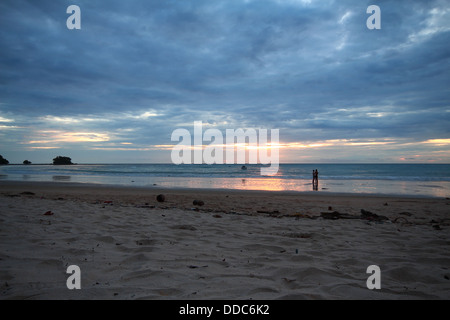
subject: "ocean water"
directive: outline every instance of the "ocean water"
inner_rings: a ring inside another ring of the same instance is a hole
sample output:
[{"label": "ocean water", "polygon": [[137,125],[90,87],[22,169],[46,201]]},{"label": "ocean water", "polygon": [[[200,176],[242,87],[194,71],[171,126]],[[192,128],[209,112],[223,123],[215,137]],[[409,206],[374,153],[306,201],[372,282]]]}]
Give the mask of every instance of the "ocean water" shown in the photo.
[{"label": "ocean water", "polygon": [[[450,197],[450,165],[446,164],[292,164],[281,164],[277,175],[269,177],[261,175],[261,165],[246,165],[247,170],[243,170],[241,165],[185,165],[163,164],[82,164],[66,166],[40,165],[16,165],[0,166],[0,181],[46,181],[69,182],[145,187],[190,188],[208,188],[287,191],[304,191],[343,193],[364,193],[419,196],[440,197]],[[317,190],[313,190],[312,179],[312,172],[316,168],[319,172],[319,185]]]}]

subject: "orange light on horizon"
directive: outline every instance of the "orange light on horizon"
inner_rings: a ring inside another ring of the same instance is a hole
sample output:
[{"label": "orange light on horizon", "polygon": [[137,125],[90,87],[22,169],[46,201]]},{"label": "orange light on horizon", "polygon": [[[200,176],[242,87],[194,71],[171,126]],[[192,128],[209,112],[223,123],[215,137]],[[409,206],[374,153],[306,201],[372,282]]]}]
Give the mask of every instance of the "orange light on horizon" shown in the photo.
[{"label": "orange light on horizon", "polygon": [[88,132],[74,132],[52,131],[41,131],[37,134],[41,136],[45,139],[39,140],[30,140],[24,144],[44,144],[62,142],[70,143],[73,142],[103,142],[110,141],[110,136],[104,133]]},{"label": "orange light on horizon", "polygon": [[450,139],[431,139],[424,141],[421,143],[428,144],[433,144],[439,146],[450,145]]},{"label": "orange light on horizon", "polygon": [[62,147],[62,144],[73,143],[93,143],[106,142],[110,141],[111,137],[107,133],[87,132],[67,132],[55,130],[42,130],[35,133],[34,137],[39,138],[35,140],[31,140],[20,143],[28,146],[29,149],[57,149]]},{"label": "orange light on horizon", "polygon": [[[268,150],[273,149],[308,149],[329,147],[338,146],[361,146],[382,145],[393,144],[393,141],[364,141],[342,140],[327,140],[323,141],[307,143],[296,142],[282,143],[269,143],[262,145],[243,143],[234,143],[232,148],[251,150],[257,150],[264,149]],[[229,146],[226,144],[214,144],[192,145],[186,145],[182,147],[192,150],[198,150],[202,149],[215,147],[216,148],[222,148],[225,150]],[[160,149],[170,149],[178,145],[175,144],[170,145],[154,145],[155,148]]]},{"label": "orange light on horizon", "polygon": [[42,150],[51,149],[58,149],[61,147],[28,147],[31,149],[44,149]]}]

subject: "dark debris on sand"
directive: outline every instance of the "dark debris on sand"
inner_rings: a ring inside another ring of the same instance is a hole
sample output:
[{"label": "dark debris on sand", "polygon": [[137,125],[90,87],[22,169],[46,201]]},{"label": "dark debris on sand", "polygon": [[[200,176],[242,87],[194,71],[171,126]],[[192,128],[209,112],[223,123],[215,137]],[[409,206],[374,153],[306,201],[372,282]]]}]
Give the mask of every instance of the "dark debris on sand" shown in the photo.
[{"label": "dark debris on sand", "polygon": [[371,221],[380,222],[389,221],[388,217],[380,215],[375,214],[371,212],[361,209],[361,215],[359,216],[349,214],[345,213],[341,213],[337,211],[329,212],[322,212],[320,216],[324,219],[332,220],[343,219],[359,219]]}]

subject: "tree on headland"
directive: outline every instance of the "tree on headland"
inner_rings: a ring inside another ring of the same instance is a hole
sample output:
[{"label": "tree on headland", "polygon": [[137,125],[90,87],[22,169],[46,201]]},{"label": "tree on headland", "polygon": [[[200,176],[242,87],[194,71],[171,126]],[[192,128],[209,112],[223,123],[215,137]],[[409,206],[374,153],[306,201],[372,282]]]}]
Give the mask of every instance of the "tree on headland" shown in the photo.
[{"label": "tree on headland", "polygon": [[8,165],[9,163],[9,161],[4,158],[2,158],[4,157],[0,155],[0,165]]},{"label": "tree on headland", "polygon": [[32,162],[28,160],[24,160],[23,163],[24,165],[28,165],[32,164]]},{"label": "tree on headland", "polygon": [[73,164],[71,160],[71,158],[63,156],[59,156],[53,159],[53,165],[71,165]]}]

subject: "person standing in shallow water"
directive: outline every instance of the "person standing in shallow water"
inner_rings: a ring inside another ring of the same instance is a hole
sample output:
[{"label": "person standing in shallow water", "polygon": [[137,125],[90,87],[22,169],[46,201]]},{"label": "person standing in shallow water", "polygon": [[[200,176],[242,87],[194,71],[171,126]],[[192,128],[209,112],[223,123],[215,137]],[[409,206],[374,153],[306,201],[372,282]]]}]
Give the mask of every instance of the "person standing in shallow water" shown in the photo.
[{"label": "person standing in shallow water", "polygon": [[317,170],[313,170],[313,190],[318,190],[318,170],[316,169]]}]

